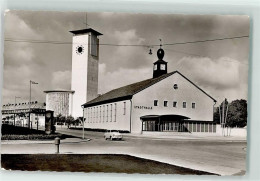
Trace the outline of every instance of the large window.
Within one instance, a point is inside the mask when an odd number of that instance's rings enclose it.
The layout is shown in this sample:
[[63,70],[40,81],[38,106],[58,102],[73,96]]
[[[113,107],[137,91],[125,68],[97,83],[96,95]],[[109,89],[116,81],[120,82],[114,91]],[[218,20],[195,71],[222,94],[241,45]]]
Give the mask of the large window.
[[154,106],[158,106],[158,100],[154,100]]
[[103,123],[105,120],[105,105],[103,105]]
[[108,123],[108,119],[109,115],[108,117],[109,112],[108,108],[109,109],[107,104],[107,121]]
[[99,114],[100,119],[99,122],[101,122],[101,117],[102,119],[101,114],[101,105],[100,107],[100,116]]
[[127,114],[126,113],[126,102],[122,103],[124,104],[123,111],[123,115]]
[[117,108],[117,104],[115,102],[114,107],[114,122],[116,122],[116,114]]
[[98,122],[98,118],[97,115],[98,111],[98,107],[95,107],[95,122]]
[[96,121],[96,107],[94,107],[93,110],[93,123],[97,122]]
[[110,122],[112,122],[112,116],[113,118],[112,111],[112,103],[110,106]]
[[92,109],[91,107],[90,114],[90,123],[92,123],[92,118],[93,114],[92,113]]
[[156,131],[156,122],[154,121],[143,121],[143,129],[142,127],[143,131]]
[[89,112],[90,112],[88,107],[87,110],[87,121],[89,124]]

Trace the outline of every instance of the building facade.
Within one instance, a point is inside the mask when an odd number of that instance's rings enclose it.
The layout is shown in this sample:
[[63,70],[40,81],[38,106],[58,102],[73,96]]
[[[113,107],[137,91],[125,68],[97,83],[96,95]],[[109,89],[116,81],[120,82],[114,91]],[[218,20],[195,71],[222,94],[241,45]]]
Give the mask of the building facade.
[[132,132],[132,133],[153,132],[203,132],[212,133],[216,132],[216,126],[213,122],[213,113],[216,100],[209,95],[186,77],[176,70],[167,74],[167,62],[163,61],[164,51],[160,48],[157,53],[159,60],[154,63],[153,71],[154,69],[153,78],[125,86],[108,92],[84,104],[84,117],[86,120],[86,127],[92,129],[111,129]]
[[37,101],[33,101],[31,102],[23,102],[12,104],[6,104],[2,106],[2,123],[5,124],[15,125],[16,126],[29,127],[29,115],[30,117],[30,127],[32,128],[36,128],[39,126],[44,126],[45,124],[45,103],[41,103]]
[[60,114],[66,117],[72,114],[72,102],[73,102],[72,98],[74,91],[66,90],[48,90],[43,92],[46,93],[46,110],[49,110],[54,111],[54,117],[55,117]]

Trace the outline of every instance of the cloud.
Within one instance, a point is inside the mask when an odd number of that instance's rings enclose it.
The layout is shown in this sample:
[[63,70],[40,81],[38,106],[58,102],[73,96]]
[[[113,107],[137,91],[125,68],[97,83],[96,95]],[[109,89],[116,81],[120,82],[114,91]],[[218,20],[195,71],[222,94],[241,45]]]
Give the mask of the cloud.
[[20,101],[21,100],[25,100],[28,101],[27,96],[28,98],[29,92],[29,79],[31,72],[29,69],[30,68],[26,65],[22,65],[22,66],[14,68],[10,67],[5,67],[4,72],[4,82],[2,92],[3,98],[7,99],[4,101],[12,103],[14,101],[14,97],[17,96],[21,97]]
[[236,88],[239,83],[239,63],[235,60],[231,59],[227,57],[222,57],[216,60],[213,60],[209,58],[184,57],[179,61],[179,65],[183,69],[188,69],[193,79],[203,85],[211,86],[216,88],[217,89]]
[[[111,46],[105,47],[101,45],[100,50],[100,63],[102,63],[106,64],[106,71],[111,72],[112,72],[116,71],[119,67],[125,69],[136,69],[143,68],[147,67],[147,64],[150,64],[151,58],[148,53],[148,48],[146,47],[134,46]],[[113,32],[106,41],[113,42],[113,44],[128,45],[144,44],[145,40],[144,38],[139,37],[139,36],[134,28],[126,31],[117,31],[119,30],[113,31]]]
[[[150,14],[104,13],[87,13],[88,23],[91,27],[104,34],[100,39],[100,43],[125,44],[158,44],[160,38],[165,43],[169,43],[191,41],[224,37],[246,35],[249,31],[249,22],[248,17],[244,16],[186,15],[176,15],[166,14],[162,15]],[[236,61],[247,63],[249,42],[247,38],[228,41],[218,41],[207,43],[189,44],[176,46],[164,46],[166,54],[165,59],[168,63],[168,71],[176,70],[177,62],[182,59],[178,69],[186,76],[203,88],[214,97],[221,96],[228,96],[234,98],[243,98],[247,93],[247,65],[237,65]],[[39,100],[45,101],[45,97],[44,90],[61,88],[66,89],[70,89],[70,83],[69,70],[71,70],[71,44],[59,44],[17,43],[5,41],[4,54],[4,83],[3,102],[8,99],[13,100],[13,96],[18,94],[22,97],[28,98],[28,83],[30,79],[39,82],[38,86],[33,86],[33,96]],[[72,34],[68,31],[84,28],[86,13],[82,12],[59,12],[29,11],[13,11],[5,12],[5,38],[70,42],[72,39]],[[152,77],[152,63],[157,60],[156,53],[157,47],[153,47],[153,55],[148,55],[149,47],[130,47],[104,46],[100,45],[100,53],[99,62],[100,66],[99,79],[99,90],[103,93],[109,90],[131,83]],[[200,55],[212,58],[192,58],[181,52]],[[165,49],[173,49],[178,51],[170,51]]]
[[27,39],[40,39],[42,38],[41,34],[39,34],[34,30],[23,20],[16,15],[10,12],[9,12],[5,14],[5,38],[17,38],[22,39],[20,38]]
[[191,57],[184,57],[178,62],[179,70],[185,74],[188,78],[201,87],[213,96],[216,100],[222,100],[225,96],[232,100],[233,99],[242,98],[247,99],[247,79],[244,77],[247,77],[247,73],[245,65],[241,64],[236,60],[232,59],[228,57],[221,57],[218,59],[213,59],[206,57],[195,57],[197,58]]
[[70,90],[71,88],[71,71],[67,70],[68,71],[61,71],[53,72],[52,74],[52,78],[51,82],[53,90],[54,89],[63,89]]
[[152,77],[152,68],[150,67],[146,68],[134,69],[130,69],[120,68],[116,71],[112,72],[107,72],[106,69],[106,65],[104,64],[100,64],[99,67],[99,93],[102,94],[103,94],[113,89],[119,88],[119,87],[127,85],[133,83],[141,81]]

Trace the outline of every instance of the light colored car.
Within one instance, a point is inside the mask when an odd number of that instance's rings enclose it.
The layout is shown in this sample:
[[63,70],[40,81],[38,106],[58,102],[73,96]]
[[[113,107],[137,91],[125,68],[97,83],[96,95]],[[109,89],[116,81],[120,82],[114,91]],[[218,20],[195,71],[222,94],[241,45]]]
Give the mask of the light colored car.
[[107,130],[104,135],[104,137],[107,141],[107,139],[113,140],[117,139],[115,140],[122,140],[123,137],[121,133],[118,132],[120,131],[112,130]]

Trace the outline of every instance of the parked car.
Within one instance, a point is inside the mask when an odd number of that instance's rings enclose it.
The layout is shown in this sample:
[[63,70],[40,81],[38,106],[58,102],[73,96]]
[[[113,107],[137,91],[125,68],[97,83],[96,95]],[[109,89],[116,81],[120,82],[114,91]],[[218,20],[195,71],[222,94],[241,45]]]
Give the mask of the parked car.
[[107,130],[104,135],[104,137],[107,141],[107,139],[114,140],[114,139],[118,140],[122,140],[123,137],[121,133],[118,132],[120,131],[112,130]]

